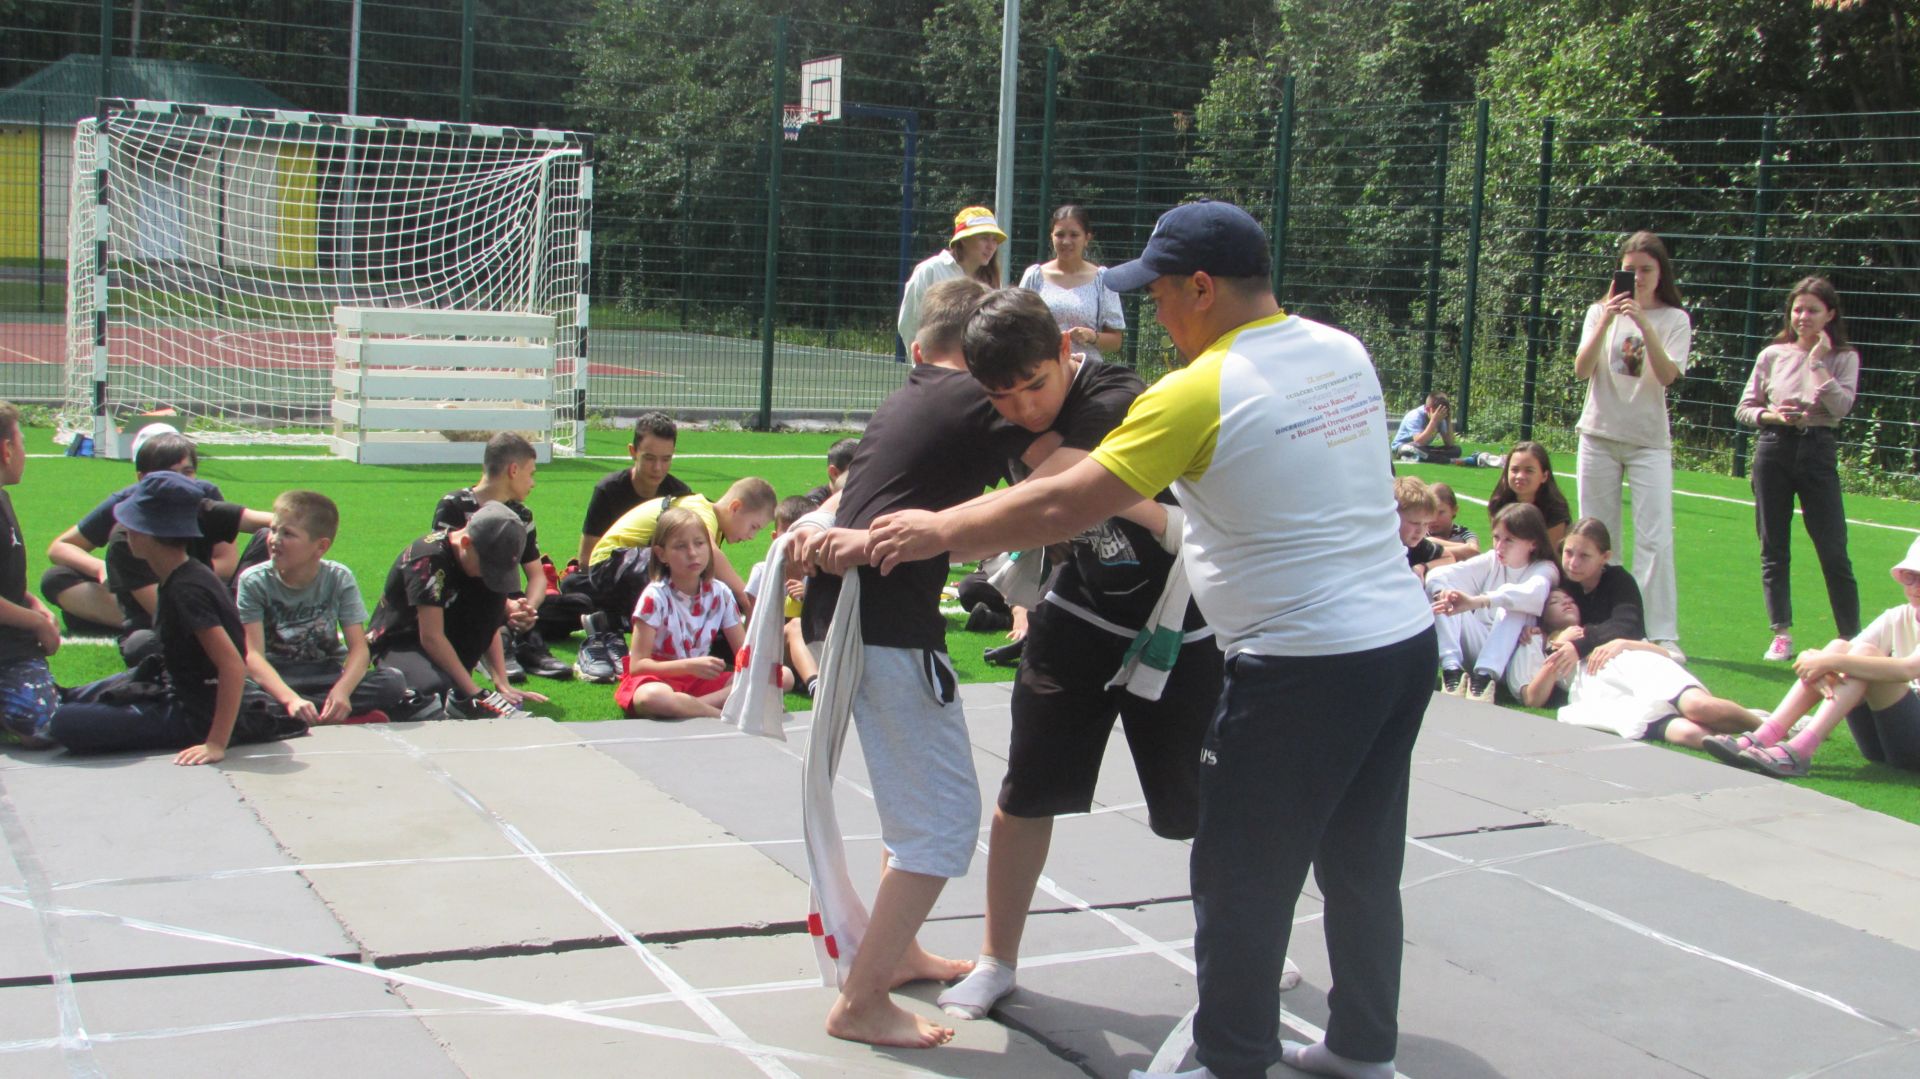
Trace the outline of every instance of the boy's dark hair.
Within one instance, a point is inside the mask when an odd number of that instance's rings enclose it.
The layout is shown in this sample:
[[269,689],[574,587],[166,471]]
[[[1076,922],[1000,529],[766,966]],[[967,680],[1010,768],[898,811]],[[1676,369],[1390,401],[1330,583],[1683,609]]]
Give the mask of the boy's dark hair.
[[514,432],[500,432],[489,438],[483,453],[483,473],[491,479],[505,474],[514,465],[537,460],[537,452],[525,437]]
[[638,446],[643,436],[651,435],[677,444],[677,426],[673,420],[663,413],[656,411],[642,413],[636,418],[630,440],[630,446]]
[[956,278],[938,283],[928,290],[921,304],[921,326],[915,338],[923,354],[941,356],[960,352],[968,319],[979,301],[991,291],[987,286],[972,278]]
[[1494,517],[1493,524],[1506,530],[1512,538],[1531,544],[1533,552],[1532,561],[1555,561],[1555,549],[1541,511],[1533,504],[1516,502],[1499,511]]
[[313,539],[333,539],[337,536],[339,517],[337,505],[328,496],[312,490],[290,490],[278,495],[273,504],[274,514],[283,514],[296,520]]
[[1448,394],[1440,390],[1434,390],[1427,395],[1426,404],[1430,406],[1444,406],[1450,408],[1452,403]]
[[773,515],[774,524],[783,531],[790,527],[801,517],[819,507],[818,503],[803,495],[794,495],[783,499],[776,505]]
[[976,306],[966,325],[963,347],[966,364],[973,377],[989,390],[1003,390],[1030,376],[1039,363],[1060,357],[1061,331],[1050,309],[1035,290],[1020,288],[1007,288],[994,291]]
[[828,465],[840,471],[845,471],[851,464],[860,441],[858,437],[848,437],[837,441],[831,445],[826,455]]
[[1454,491],[1448,484],[1437,482],[1429,484],[1430,489],[1438,502],[1447,507],[1453,509],[1457,514],[1458,508],[1458,502]]
[[17,407],[10,402],[0,401],[0,441],[10,440],[15,432],[19,427],[19,413]]
[[775,511],[778,499],[776,492],[769,482],[764,479],[756,477],[745,477],[734,482],[728,489],[723,497],[722,501],[739,499],[745,509],[770,514]]
[[135,471],[142,475],[153,472],[168,470],[185,459],[197,468],[197,446],[185,436],[177,433],[163,433],[150,438],[143,443],[135,458]]

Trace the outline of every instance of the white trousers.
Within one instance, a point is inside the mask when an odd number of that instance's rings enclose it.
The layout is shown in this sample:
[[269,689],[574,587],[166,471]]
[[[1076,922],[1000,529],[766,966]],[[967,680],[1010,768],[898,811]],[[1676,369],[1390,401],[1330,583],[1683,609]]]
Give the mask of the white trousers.
[[1639,446],[1584,433],[1580,434],[1577,471],[1579,515],[1595,517],[1607,526],[1615,547],[1610,561],[1622,562],[1622,481],[1632,486],[1634,537],[1632,571],[1641,591],[1647,636],[1651,640],[1678,640],[1677,609],[1677,581],[1674,557],[1671,450]]
[[[1508,610],[1484,608],[1453,615],[1437,615],[1434,619],[1442,668],[1463,668],[1503,678],[1517,697],[1514,678],[1519,675],[1518,687],[1523,688],[1538,669],[1537,659],[1530,665],[1515,664],[1521,632],[1537,620],[1532,616]],[[1524,675],[1513,669],[1516,665],[1524,668]]]

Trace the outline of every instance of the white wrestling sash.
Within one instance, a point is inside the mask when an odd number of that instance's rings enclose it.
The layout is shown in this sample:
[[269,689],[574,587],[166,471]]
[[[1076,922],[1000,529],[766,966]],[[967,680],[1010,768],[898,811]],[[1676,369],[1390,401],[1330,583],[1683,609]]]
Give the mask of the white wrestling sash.
[[864,660],[859,603],[860,575],[855,569],[845,575],[824,647],[811,729],[803,766],[803,829],[810,881],[808,928],[813,938],[823,986],[837,989],[848,975],[868,923],[868,913],[850,878],[843,838],[833,798],[835,779],[856,693],[863,676]]
[[784,722],[787,716],[780,681],[784,642],[785,568],[788,533],[774,540],[763,565],[764,573],[745,637],[745,667],[736,674],[736,686],[722,707],[721,720],[747,733],[785,741]]

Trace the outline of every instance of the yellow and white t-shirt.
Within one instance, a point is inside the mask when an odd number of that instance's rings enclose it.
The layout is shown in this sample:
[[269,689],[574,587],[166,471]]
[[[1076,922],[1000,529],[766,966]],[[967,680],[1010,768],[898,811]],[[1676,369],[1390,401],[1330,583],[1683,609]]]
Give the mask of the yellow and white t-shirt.
[[599,565],[618,548],[649,546],[659,517],[670,502],[673,508],[689,510],[706,524],[710,541],[717,546],[721,541],[717,514],[712,504],[701,494],[652,499],[633,507],[616,520],[591,551],[588,566]]
[[1182,552],[1195,599],[1229,655],[1317,656],[1350,653],[1398,643],[1430,625],[1433,617],[1418,580],[1407,571],[1386,447],[1389,431],[1378,378],[1363,345],[1345,332],[1283,313],[1246,324],[1220,338],[1187,367],[1167,374],[1137,399],[1124,422],[1093,451],[1093,458],[1146,498],[1171,485],[1187,513]]

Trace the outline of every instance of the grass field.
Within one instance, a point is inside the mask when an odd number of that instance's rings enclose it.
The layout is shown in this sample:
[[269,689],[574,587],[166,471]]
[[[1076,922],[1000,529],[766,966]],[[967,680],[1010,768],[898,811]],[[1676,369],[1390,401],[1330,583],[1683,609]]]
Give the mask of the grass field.
[[[1760,595],[1750,493],[1743,480],[1685,472],[1676,477],[1682,640],[1691,668],[1712,691],[1753,706],[1772,707],[1788,685],[1789,668],[1759,659],[1770,637]],[[232,499],[265,509],[280,491],[298,486],[324,490],[342,506],[343,530],[331,556],[354,569],[371,604],[396,553],[426,530],[437,497],[478,477],[460,467],[373,467],[348,464],[302,450],[210,446],[199,471]],[[785,495],[824,482],[824,452],[839,435],[688,431],[682,434],[673,471],[698,491],[716,496],[737,476],[761,475]],[[134,478],[127,462],[35,457],[21,486],[10,489],[30,550],[41,550],[101,497]],[[1920,532],[1920,508],[1910,502],[1849,496],[1850,546],[1867,619],[1902,599],[1887,571]],[[606,459],[564,460],[542,467],[530,501],[544,548],[561,564],[578,548],[578,523],[593,482],[620,463],[624,432],[592,431],[587,449]],[[1920,776],[1864,762],[1844,731],[1828,741],[1804,785],[1910,821],[1920,822]],[[1797,535],[1794,550],[1795,637],[1800,647],[1822,644],[1834,633],[1816,561],[1803,533]],[[536,711],[570,722],[615,718],[611,687],[537,680],[531,685],[554,698]],[[1491,470],[1412,465],[1406,472],[1451,483],[1462,498],[1462,520],[1484,537],[1488,531],[1483,502],[1496,477]],[[1012,672],[983,664],[979,654],[1000,637],[962,632],[958,615],[949,617],[949,646],[963,680],[1006,680]],[[52,661],[57,679],[68,685],[113,672],[120,664],[112,648],[73,645]],[[765,553],[768,536],[727,551],[742,573]],[[48,429],[27,431],[29,454],[57,454]],[[1574,500],[1570,460],[1559,462],[1562,489]],[[556,644],[556,652],[570,660],[576,639]],[[1616,545],[1630,552],[1630,535]]]

